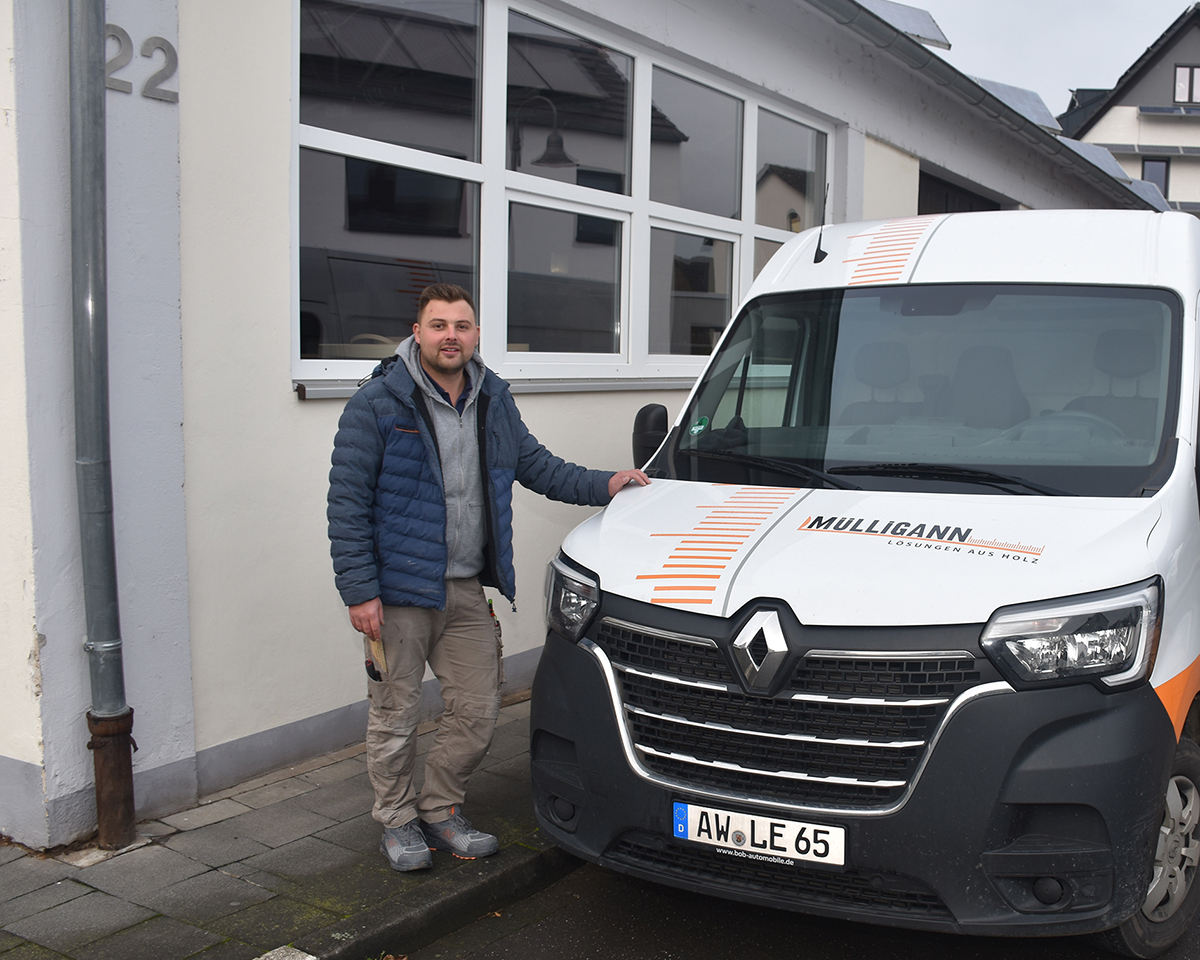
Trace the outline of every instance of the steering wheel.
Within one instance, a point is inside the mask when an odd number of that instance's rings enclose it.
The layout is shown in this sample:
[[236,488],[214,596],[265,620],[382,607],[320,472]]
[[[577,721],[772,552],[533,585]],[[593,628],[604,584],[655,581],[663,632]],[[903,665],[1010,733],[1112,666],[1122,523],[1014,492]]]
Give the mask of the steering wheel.
[[395,345],[398,341],[392,338],[373,333],[361,333],[351,337],[349,342],[353,344],[366,343]]
[[1117,442],[1125,442],[1127,438],[1123,431],[1111,421],[1094,413],[1082,410],[1066,410],[1058,412],[1052,412],[1043,416],[1029,419],[1017,424],[1000,434],[995,440],[1018,440],[1025,439],[1025,434],[1030,431],[1036,432],[1039,427],[1057,423],[1072,422],[1087,428],[1090,436]]

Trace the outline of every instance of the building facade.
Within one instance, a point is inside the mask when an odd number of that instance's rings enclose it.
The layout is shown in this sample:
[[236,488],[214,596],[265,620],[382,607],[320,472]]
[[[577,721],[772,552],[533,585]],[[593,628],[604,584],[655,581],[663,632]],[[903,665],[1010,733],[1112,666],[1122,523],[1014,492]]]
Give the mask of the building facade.
[[1173,208],[1200,215],[1200,5],[1193,5],[1183,12],[1109,90],[1074,90],[1071,108],[1059,118],[1068,136],[1106,148],[1119,162],[1129,176],[1154,183]]
[[[629,467],[632,416],[644,403],[664,402],[673,417],[722,327],[764,262],[795,232],[822,222],[915,215],[924,177],[999,207],[1148,207],[1145,190],[1016,111],[854,0],[262,0],[108,0],[107,72],[109,381],[118,581],[127,698],[136,711],[134,773],[139,816],[161,815],[244,778],[362,738],[365,712],[361,649],[334,588],[323,519],[330,449],[345,397],[410,328],[417,291],[435,279],[458,281],[477,295],[484,359],[512,385],[529,428],[556,454],[597,468]],[[92,771],[85,720],[89,697],[74,469],[66,0],[1,0],[0,45],[12,66],[0,83],[0,319],[10,347],[0,354],[0,532],[0,832],[35,848],[67,843],[95,829]],[[542,573],[563,535],[588,512],[515,491],[516,609],[500,603],[510,689],[529,685],[542,641]]]

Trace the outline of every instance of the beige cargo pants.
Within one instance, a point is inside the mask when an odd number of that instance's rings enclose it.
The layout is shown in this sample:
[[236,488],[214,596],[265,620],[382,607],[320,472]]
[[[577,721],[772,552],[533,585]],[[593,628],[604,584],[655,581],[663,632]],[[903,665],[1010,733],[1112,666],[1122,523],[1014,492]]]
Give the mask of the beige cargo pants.
[[[381,681],[368,680],[369,708],[365,757],[375,794],[373,817],[387,827],[400,827],[418,816],[430,823],[444,820],[464,799],[467,780],[487,753],[499,713],[499,681],[500,653],[487,602],[477,578],[446,581],[446,610],[383,606],[384,624],[381,631],[387,670]],[[445,708],[426,758],[424,784],[418,797],[413,781],[421,690],[427,662],[440,682]]]

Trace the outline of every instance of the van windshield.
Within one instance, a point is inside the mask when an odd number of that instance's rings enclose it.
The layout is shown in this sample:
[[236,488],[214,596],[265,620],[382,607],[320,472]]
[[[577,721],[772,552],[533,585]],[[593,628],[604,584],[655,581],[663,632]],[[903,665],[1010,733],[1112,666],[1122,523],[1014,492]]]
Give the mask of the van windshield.
[[994,494],[1112,496],[1146,496],[1162,484],[1174,461],[1181,309],[1177,294],[1158,289],[997,284],[993,285],[931,285],[800,292],[762,297],[746,305],[713,359],[678,429],[651,467],[661,475],[706,481]]

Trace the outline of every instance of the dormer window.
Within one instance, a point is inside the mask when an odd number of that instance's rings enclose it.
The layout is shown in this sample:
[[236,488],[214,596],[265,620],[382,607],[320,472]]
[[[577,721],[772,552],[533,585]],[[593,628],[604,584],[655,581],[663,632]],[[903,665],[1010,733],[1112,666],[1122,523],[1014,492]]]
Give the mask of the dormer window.
[[1195,103],[1200,102],[1200,66],[1185,66],[1177,65],[1175,69],[1174,96],[1174,103]]

